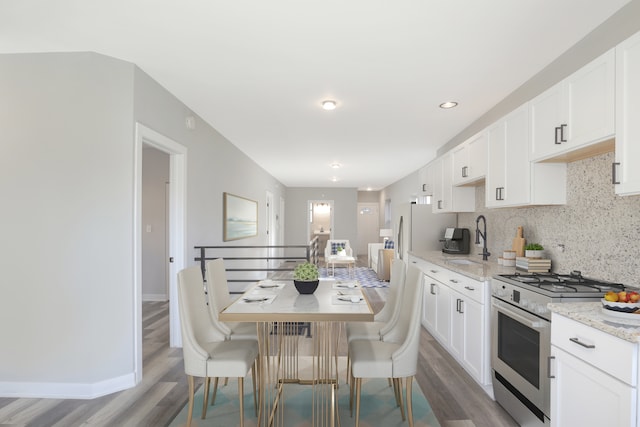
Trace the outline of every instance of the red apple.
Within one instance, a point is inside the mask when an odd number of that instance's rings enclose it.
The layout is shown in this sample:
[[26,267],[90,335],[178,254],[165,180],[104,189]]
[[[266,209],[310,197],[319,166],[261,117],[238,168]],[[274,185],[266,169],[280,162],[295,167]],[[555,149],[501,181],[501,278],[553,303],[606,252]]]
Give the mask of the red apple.
[[628,302],[628,296],[626,291],[622,291],[618,292],[618,302]]
[[634,291],[632,291],[631,293],[630,291],[628,298],[629,302],[633,303],[637,303],[640,299],[640,294]]

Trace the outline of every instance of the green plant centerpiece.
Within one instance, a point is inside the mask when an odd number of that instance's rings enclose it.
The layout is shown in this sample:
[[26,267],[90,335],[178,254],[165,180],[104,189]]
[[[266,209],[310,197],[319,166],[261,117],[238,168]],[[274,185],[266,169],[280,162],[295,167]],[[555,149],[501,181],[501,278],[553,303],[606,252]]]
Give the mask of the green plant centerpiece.
[[300,294],[313,294],[317,288],[319,283],[319,271],[317,266],[309,262],[304,262],[304,263],[297,265],[294,270],[294,285]]
[[531,258],[541,258],[543,254],[544,248],[543,246],[537,243],[530,243],[525,246],[525,256]]

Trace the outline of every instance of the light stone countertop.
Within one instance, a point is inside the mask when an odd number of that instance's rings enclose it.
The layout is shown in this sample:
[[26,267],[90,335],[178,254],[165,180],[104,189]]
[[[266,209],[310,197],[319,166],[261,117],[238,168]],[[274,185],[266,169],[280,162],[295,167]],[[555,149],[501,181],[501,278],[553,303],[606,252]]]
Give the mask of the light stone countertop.
[[[501,274],[515,274],[515,267],[506,267],[498,265],[497,260],[497,256],[490,256],[488,261],[483,261],[481,256],[477,255],[454,255],[446,254],[440,251],[409,251],[409,254],[423,260],[440,266],[479,281],[486,281],[491,279],[494,275]],[[474,262],[471,264],[460,264],[452,263],[451,260],[469,260]]]
[[557,303],[547,304],[550,311],[564,316],[627,341],[636,343],[640,342],[640,315],[633,314],[632,316],[637,316],[638,320],[617,317],[603,313],[602,304],[598,302]]

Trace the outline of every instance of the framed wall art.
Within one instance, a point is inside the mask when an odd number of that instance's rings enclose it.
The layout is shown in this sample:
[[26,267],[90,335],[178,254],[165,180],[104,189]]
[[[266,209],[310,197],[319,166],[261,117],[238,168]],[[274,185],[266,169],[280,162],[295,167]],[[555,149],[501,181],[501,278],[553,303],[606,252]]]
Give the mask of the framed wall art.
[[242,239],[257,236],[258,232],[258,223],[257,219],[258,213],[258,203],[255,201],[224,192],[223,197],[224,221],[224,241],[229,241]]

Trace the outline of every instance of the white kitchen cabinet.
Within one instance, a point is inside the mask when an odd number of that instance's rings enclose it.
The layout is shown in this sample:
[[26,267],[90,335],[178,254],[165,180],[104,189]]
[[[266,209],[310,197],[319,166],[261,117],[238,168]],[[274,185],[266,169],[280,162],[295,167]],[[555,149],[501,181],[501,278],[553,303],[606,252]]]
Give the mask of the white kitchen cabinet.
[[640,194],[640,32],[616,46],[616,116],[615,162],[613,166],[613,179],[616,195],[633,195]]
[[586,149],[593,144],[613,138],[615,131],[615,50],[612,49],[530,101],[530,130],[531,134],[530,151],[531,160],[536,161],[548,159]]
[[566,204],[566,163],[533,163],[529,161],[529,125],[528,104],[524,104],[488,128],[488,169],[486,179],[485,204],[488,208],[521,206],[541,204]]
[[482,131],[452,150],[453,158],[453,185],[457,186],[464,185],[472,185],[484,179],[487,169],[487,133]]
[[489,323],[490,299],[489,282],[482,282],[410,255],[409,262],[417,266],[424,273],[423,312],[422,324],[432,335],[488,393],[492,397],[490,367],[490,346]]
[[423,195],[433,195],[434,187],[434,165],[431,163],[419,169],[418,174],[418,194]]
[[637,426],[637,402],[638,344],[629,342],[563,316],[553,313],[551,325],[551,423],[555,426],[610,426],[625,427]]
[[430,278],[424,275],[423,284],[424,288],[423,293],[423,301],[422,324],[428,331],[435,331],[436,327],[437,299],[437,295],[433,283],[430,282]]
[[423,314],[423,324],[440,343],[448,343],[450,332],[450,296],[451,292],[449,288],[435,279],[425,275],[424,280],[424,290],[423,294],[424,300],[424,308],[427,312]]
[[635,407],[635,389],[608,375],[567,352],[552,346],[551,354],[554,359],[555,372],[551,382],[551,425],[556,426],[578,426],[585,427],[618,426],[635,426],[635,415],[631,409]]
[[434,187],[433,198],[433,213],[475,212],[475,187],[453,187],[453,152],[449,151],[438,159],[432,162]]
[[452,355],[460,361],[471,375],[477,378],[483,378],[484,373],[483,362],[484,361],[483,354],[484,350],[483,343],[483,338],[488,338],[483,333],[485,326],[485,319],[483,316],[483,309],[481,304],[466,296],[458,292],[452,291],[450,296],[451,310],[450,308],[451,320],[450,348]]

